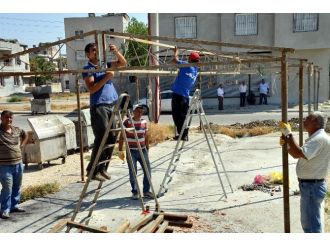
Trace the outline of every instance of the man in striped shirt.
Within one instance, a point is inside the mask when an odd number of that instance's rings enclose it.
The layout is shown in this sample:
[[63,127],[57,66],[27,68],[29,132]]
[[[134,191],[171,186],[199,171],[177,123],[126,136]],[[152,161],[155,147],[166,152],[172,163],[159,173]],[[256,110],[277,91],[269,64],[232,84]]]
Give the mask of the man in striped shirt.
[[[131,161],[127,158],[129,173],[130,184],[131,184],[132,199],[137,200],[138,196],[137,187],[131,167],[133,165],[136,173],[137,169],[137,162],[139,162],[143,169],[144,174],[143,183],[143,196],[147,198],[153,198],[153,194],[149,191],[150,189],[150,184],[147,177],[145,169],[143,166],[142,158],[139,152],[138,147],[138,142],[140,144],[142,151],[150,177],[151,177],[151,171],[149,159],[148,154],[149,146],[147,122],[141,118],[143,113],[143,107],[140,105],[134,105],[133,110],[133,124],[128,118],[123,123],[126,128],[131,128],[134,126],[136,130],[139,142],[136,141],[134,133],[132,130],[126,130],[126,134],[130,152],[132,157],[133,164],[128,163]],[[125,155],[123,152],[123,137],[121,134],[119,141],[119,157],[124,161]],[[127,155],[128,150],[126,150]]]

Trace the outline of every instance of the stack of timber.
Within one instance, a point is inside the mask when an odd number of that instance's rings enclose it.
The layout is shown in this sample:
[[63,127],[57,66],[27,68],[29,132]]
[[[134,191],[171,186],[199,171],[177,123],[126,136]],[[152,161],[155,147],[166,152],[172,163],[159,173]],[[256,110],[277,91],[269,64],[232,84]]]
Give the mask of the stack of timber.
[[99,227],[91,226],[80,223],[74,222],[68,219],[64,219],[60,220],[57,224],[50,229],[49,233],[59,233],[65,231],[66,227],[74,228],[78,231],[75,232],[108,233],[173,233],[174,229],[170,227],[173,226],[190,228],[193,226],[192,222],[188,221],[188,216],[162,212],[156,212],[152,213],[144,213],[135,219],[131,221],[125,220],[113,231],[108,230],[108,226],[103,226]]

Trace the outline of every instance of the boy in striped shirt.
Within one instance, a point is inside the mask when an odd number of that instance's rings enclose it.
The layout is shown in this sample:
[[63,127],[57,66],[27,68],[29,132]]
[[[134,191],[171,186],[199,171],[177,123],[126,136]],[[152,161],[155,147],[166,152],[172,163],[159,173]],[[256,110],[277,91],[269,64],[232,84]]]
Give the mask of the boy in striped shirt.
[[[141,105],[134,105],[133,110],[133,123],[128,119],[125,120],[123,124],[127,128],[135,127],[140,145],[142,150],[148,171],[151,177],[151,171],[149,159],[148,154],[149,147],[148,132],[147,124],[146,120],[142,119],[143,109]],[[126,134],[128,143],[132,158],[133,166],[137,172],[137,162],[139,162],[143,169],[144,174],[143,181],[143,196],[147,198],[153,198],[153,194],[149,191],[150,189],[150,185],[146,173],[142,164],[142,159],[139,152],[138,148],[138,144],[135,138],[133,131],[126,130]],[[128,165],[129,171],[129,178],[131,186],[132,197],[133,201],[138,199],[138,194],[132,170],[131,169],[131,165]],[[119,158],[124,161],[125,155],[123,151],[123,137],[121,134],[119,141]],[[127,162],[130,162],[127,157]],[[127,155],[128,150],[126,150]]]

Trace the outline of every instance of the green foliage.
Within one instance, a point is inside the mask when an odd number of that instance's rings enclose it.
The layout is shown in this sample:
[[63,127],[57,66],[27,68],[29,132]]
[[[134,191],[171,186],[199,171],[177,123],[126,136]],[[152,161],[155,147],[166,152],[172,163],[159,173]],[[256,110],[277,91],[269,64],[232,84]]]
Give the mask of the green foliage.
[[40,185],[33,186],[29,186],[22,191],[21,196],[21,202],[22,202],[36,198],[43,197],[49,194],[57,192],[60,190],[60,186],[59,183],[55,182],[53,183],[48,183]]
[[[128,46],[122,47],[125,53],[125,56],[128,61],[130,66],[142,66],[146,64],[148,45],[139,42],[135,42],[129,41]],[[135,18],[133,17],[129,22],[127,27],[126,32],[131,34],[146,35],[148,34],[148,28],[146,24],[142,22],[140,22]],[[144,54],[145,56],[138,59],[137,57],[143,56]]]
[[7,102],[21,102],[22,101],[22,97],[16,95],[14,96],[10,97],[12,98],[7,99]]
[[[52,62],[48,61],[42,57],[38,56],[36,56],[36,57],[30,60],[31,73],[32,72],[48,72],[55,71],[56,65]],[[35,82],[36,86],[42,85],[46,84],[46,81],[52,80],[54,76],[50,75],[42,75],[40,76],[35,76]]]

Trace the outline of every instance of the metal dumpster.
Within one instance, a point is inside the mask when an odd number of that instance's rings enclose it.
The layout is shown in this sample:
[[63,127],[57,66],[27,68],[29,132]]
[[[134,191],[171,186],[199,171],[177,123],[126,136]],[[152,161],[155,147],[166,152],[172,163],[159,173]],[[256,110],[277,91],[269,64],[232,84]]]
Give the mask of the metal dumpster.
[[[83,109],[85,110],[81,110],[81,124],[82,130],[83,144],[83,148],[86,149],[87,149],[93,146],[95,137],[92,129],[91,122],[90,109]],[[74,121],[76,132],[76,134],[77,146],[80,147],[80,142],[78,120],[76,121]]]
[[64,126],[58,118],[57,116],[40,116],[42,117],[29,118],[27,119],[30,126],[32,130],[32,137],[33,143],[28,143],[25,147],[23,151],[23,162],[27,165],[30,163],[38,163],[39,168],[43,168],[43,162],[49,162],[55,159],[62,158],[62,164],[65,164],[65,159],[67,155],[67,150],[65,136],[65,130]]
[[73,153],[77,148],[77,142],[76,137],[75,124],[69,119],[63,116],[57,116],[60,121],[63,125],[65,129],[65,135],[66,143],[67,153]]
[[51,90],[51,86],[44,85],[42,86],[37,86],[32,89],[32,94],[34,99],[31,99],[31,114],[33,115],[39,113],[47,114],[48,113],[51,111],[51,106],[50,95],[52,91]]

